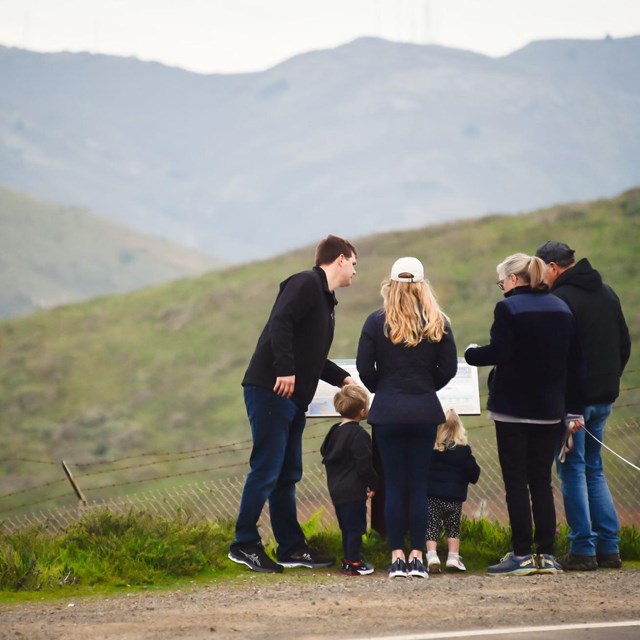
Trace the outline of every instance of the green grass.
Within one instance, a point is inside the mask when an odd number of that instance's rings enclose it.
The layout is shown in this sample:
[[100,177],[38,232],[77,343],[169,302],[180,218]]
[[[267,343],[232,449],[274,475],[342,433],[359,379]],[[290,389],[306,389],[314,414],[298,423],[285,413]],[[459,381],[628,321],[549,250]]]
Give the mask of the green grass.
[[[239,384],[282,279],[312,264],[313,247],[275,258],[145,289],[0,322],[0,411],[3,427],[3,449],[0,459],[2,495],[25,492],[0,498],[0,512],[7,516],[32,510],[35,504],[51,507],[71,504],[74,498],[66,485],[42,486],[63,479],[58,462],[63,459],[70,463],[89,501],[171,484],[171,474],[190,473],[194,481],[230,474],[227,465],[247,462],[247,449],[180,461],[160,457],[158,465],[142,467],[137,461],[105,464],[132,455],[200,449],[245,440],[250,436]],[[549,238],[569,241],[579,257],[588,256],[620,296],[635,345],[640,340],[640,265],[640,192],[640,188],[610,200],[564,205],[522,215],[496,216],[356,239],[359,252],[358,273],[352,287],[338,291],[337,326],[331,357],[353,359],[364,317],[380,305],[379,285],[398,255],[420,256],[442,305],[451,318],[460,352],[469,342],[486,343],[498,292],[494,266],[509,254],[519,250],[531,252]],[[640,349],[635,349],[622,381],[623,391],[612,421],[637,420],[640,397]],[[485,416],[464,419],[474,441],[492,434]],[[480,370],[480,389],[485,403],[486,368]],[[97,476],[85,475],[98,470],[108,472]]]
[[81,300],[116,291],[130,291],[150,283],[161,282],[203,272],[221,264],[217,260],[200,252],[125,228],[84,209],[51,204],[22,193],[0,186],[0,253],[3,257],[3,268],[0,272],[0,318],[30,313],[43,306],[48,307],[75,300]]
[[[41,527],[34,527],[14,533],[0,533],[0,601],[16,601],[15,592],[27,594],[23,599],[30,599],[35,591],[43,597],[55,597],[61,593],[82,595],[114,593],[122,589],[172,587],[204,581],[231,578],[247,570],[227,560],[228,547],[233,537],[233,524],[191,520],[187,514],[179,513],[172,520],[141,511],[118,515],[105,510],[90,513],[62,532],[51,532]],[[498,560],[510,548],[508,527],[484,520],[470,520],[463,518],[461,534],[461,553],[469,571],[484,571],[487,565]],[[338,530],[322,528],[319,524],[320,514],[302,526],[312,546],[339,559],[342,554],[341,538]],[[370,530],[363,539],[363,556],[379,570],[384,570],[389,562],[386,541]],[[635,527],[624,527],[621,533],[621,554],[626,564],[640,562],[640,534]],[[557,543],[559,552],[566,547],[566,529],[559,531]],[[441,552],[446,552],[446,541],[440,541]],[[275,555],[272,540],[266,550]]]

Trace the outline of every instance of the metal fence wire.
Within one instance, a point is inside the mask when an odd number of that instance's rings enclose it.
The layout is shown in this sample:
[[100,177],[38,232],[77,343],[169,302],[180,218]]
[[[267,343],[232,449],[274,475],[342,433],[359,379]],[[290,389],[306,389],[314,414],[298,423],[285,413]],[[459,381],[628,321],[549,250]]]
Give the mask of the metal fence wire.
[[[115,513],[125,513],[131,511],[146,511],[169,518],[180,512],[211,521],[236,518],[245,479],[245,473],[229,477],[184,485],[170,489],[144,492],[105,500],[90,500],[83,506],[43,509],[6,518],[0,522],[0,527],[5,531],[12,532],[33,525],[45,526],[52,530],[61,530],[91,510],[106,509]],[[469,487],[469,495],[462,512],[470,519],[482,518],[503,523],[508,522],[503,484],[494,441],[472,442],[474,454],[482,470],[479,482]],[[604,448],[603,457],[607,478],[622,525],[640,525],[640,494],[638,490],[639,471]],[[299,521],[304,522],[314,517],[323,525],[337,527],[334,510],[328,495],[324,468],[318,461],[305,465],[304,476],[297,486],[297,500]],[[636,422],[607,426],[607,440],[615,442],[616,450],[635,466],[640,466],[640,425]],[[565,521],[564,508],[557,475],[554,471],[553,482],[558,523]],[[266,539],[271,533],[268,506],[264,507],[260,522],[262,536]]]

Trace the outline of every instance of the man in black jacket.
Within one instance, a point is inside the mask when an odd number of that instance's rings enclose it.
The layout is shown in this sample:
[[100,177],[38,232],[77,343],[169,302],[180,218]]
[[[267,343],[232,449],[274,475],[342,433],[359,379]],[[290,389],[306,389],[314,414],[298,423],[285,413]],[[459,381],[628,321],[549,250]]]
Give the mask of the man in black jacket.
[[[250,459],[251,470],[246,479],[234,539],[227,557],[257,572],[282,572],[283,567],[324,567],[332,564],[334,559],[322,557],[308,547],[297,519],[295,486],[302,476],[302,435],[305,424],[305,415],[320,379],[338,387],[354,382],[347,372],[327,359],[334,333],[336,299],[334,292],[337,288],[349,286],[356,271],[357,253],[353,245],[341,238],[329,235],[316,248],[316,266],[311,270],[295,274],[281,283],[279,292],[267,323],[260,337],[243,380],[244,397],[252,433],[253,447]],[[264,551],[257,526],[258,519],[268,499],[273,533],[278,545],[277,553],[278,563],[273,562]]]
[[603,469],[601,449],[606,421],[619,394],[619,381],[630,356],[631,345],[629,332],[618,297],[585,258],[575,263],[574,252],[566,243],[550,241],[540,247],[535,254],[548,264],[546,281],[552,293],[566,302],[575,317],[579,341],[586,367],[584,424],[585,428],[573,434],[573,448],[558,466],[567,521],[571,530],[569,535],[570,547],[569,553],[558,559],[564,570],[593,570],[599,567],[618,568],[622,565],[619,553],[619,521]]

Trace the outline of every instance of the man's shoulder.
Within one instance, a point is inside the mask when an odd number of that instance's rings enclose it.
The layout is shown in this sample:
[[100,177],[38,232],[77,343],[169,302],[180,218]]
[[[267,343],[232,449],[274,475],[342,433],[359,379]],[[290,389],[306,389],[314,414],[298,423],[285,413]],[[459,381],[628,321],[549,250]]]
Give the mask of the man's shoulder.
[[282,284],[293,282],[320,282],[320,278],[316,271],[312,269],[297,272],[291,275],[282,282]]
[[316,291],[322,291],[322,283],[320,275],[314,270],[305,270],[291,275],[280,283],[281,292],[285,291],[289,294],[296,293],[310,294]]

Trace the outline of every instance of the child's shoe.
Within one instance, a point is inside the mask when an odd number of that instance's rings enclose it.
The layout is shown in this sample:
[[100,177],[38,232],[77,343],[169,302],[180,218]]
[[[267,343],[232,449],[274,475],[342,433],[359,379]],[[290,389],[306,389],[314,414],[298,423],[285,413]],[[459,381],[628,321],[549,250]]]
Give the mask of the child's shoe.
[[351,562],[347,560],[343,559],[342,562],[341,572],[345,575],[351,576],[366,575],[372,574],[374,570],[373,566],[363,561]]
[[441,563],[436,551],[428,551],[427,554],[427,566],[429,574],[436,574],[441,573]]
[[467,570],[461,559],[458,553],[454,555],[449,554],[446,563],[446,568],[454,571],[458,571],[462,572]]

